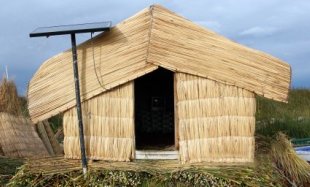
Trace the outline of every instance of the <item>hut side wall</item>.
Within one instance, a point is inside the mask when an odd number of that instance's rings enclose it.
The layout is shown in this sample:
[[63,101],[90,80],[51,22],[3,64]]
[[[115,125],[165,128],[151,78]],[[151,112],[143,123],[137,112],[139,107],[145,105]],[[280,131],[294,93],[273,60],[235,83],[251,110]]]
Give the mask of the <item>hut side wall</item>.
[[255,115],[256,107],[254,94],[238,87],[227,85],[211,80],[199,77],[181,73],[175,73],[176,82],[177,102],[177,110],[179,134],[180,158],[182,162],[199,162],[203,161],[212,162],[249,162],[253,161],[254,155],[254,141]]
[[[111,160],[120,161],[128,161],[133,158],[134,152],[134,102],[133,81],[126,84],[115,88],[96,97],[82,103],[82,107],[85,139],[87,157],[91,159]],[[80,158],[80,146],[79,141],[76,108],[73,108],[65,112],[63,120],[64,120],[64,150],[66,158]]]

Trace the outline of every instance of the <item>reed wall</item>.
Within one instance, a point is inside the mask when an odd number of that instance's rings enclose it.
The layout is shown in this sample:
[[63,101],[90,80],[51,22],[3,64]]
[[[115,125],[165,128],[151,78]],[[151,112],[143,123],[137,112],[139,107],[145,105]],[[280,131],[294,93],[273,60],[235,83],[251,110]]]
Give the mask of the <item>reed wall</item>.
[[2,151],[5,156],[12,157],[19,157],[23,158],[32,157],[40,157],[49,155],[43,143],[36,132],[34,126],[29,119],[27,119],[21,116],[16,116],[11,114],[0,112],[0,146]]
[[203,161],[212,162],[252,162],[254,157],[254,141],[255,119],[255,113],[256,107],[254,94],[246,90],[233,86],[227,85],[211,80],[187,74],[179,73],[175,73],[177,111],[176,113],[178,124],[180,158],[182,162],[199,162]]
[[[134,97],[133,82],[129,82],[124,85],[115,88],[89,100],[82,103],[82,107],[86,152],[88,158],[91,159],[109,160],[120,161],[128,161],[134,157],[134,147],[135,143],[134,134]],[[76,159],[80,158],[80,148],[76,108],[72,108],[64,113],[63,121],[64,127],[64,152],[66,158],[72,158]]]

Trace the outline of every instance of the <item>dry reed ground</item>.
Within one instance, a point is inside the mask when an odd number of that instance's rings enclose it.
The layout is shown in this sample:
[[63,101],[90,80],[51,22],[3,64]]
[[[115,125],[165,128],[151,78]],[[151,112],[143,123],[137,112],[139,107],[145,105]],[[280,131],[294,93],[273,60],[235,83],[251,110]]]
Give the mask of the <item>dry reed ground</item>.
[[285,134],[281,133],[278,133],[273,141],[271,145],[271,154],[274,164],[275,162],[276,167],[279,171],[285,178],[289,185],[296,186],[309,186],[310,184],[310,166],[306,161],[302,159],[296,154],[294,149],[293,148],[291,143]]
[[8,186],[96,186],[104,184],[114,186],[309,186],[310,166],[299,159],[293,150],[292,146],[286,136],[282,134],[278,134],[274,139],[270,145],[270,140],[264,141],[260,137],[257,149],[254,164],[214,164],[208,163],[186,164],[181,164],[177,161],[142,160],[130,162],[94,161],[89,163],[89,172],[86,178],[83,177],[81,170],[81,164],[79,160],[67,159],[60,157],[36,159],[28,160],[11,180]]
[[203,163],[197,164],[190,164],[182,165],[177,161],[150,161],[150,160],[130,162],[119,162],[103,161],[91,162],[89,165],[89,173],[85,180],[82,174],[80,160],[65,159],[61,157],[32,160],[27,161],[26,163],[10,182],[8,186],[29,186],[27,185],[37,186],[96,186],[104,184],[114,186],[204,186],[278,186],[283,179],[273,168],[268,156],[258,156],[254,164],[229,164],[215,165]]

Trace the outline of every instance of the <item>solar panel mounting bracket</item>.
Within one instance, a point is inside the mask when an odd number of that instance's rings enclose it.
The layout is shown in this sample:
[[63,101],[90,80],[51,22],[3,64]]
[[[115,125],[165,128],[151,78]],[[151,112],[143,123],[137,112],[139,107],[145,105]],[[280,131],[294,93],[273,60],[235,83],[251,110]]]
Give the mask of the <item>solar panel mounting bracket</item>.
[[87,170],[87,162],[85,149],[85,145],[83,128],[82,113],[81,108],[80,87],[79,83],[78,66],[77,54],[76,43],[76,39],[75,35],[81,33],[90,33],[108,31],[111,29],[112,21],[108,21],[104,22],[101,22],[81,24],[69,25],[64,25],[48,27],[39,27],[29,34],[30,37],[47,37],[57,35],[64,35],[71,34],[72,55],[73,61],[74,81],[75,85],[76,103],[77,113],[78,117],[79,135],[80,142],[82,167],[84,176],[86,176]]

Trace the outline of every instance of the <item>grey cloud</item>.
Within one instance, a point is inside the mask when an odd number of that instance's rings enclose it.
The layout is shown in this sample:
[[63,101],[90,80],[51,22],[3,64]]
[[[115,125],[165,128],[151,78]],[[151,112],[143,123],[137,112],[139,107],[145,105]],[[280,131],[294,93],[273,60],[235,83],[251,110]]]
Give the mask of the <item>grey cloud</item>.
[[209,20],[211,21],[195,21],[195,23],[197,23],[199,25],[203,26],[212,30],[220,33],[221,31],[221,25],[220,23],[216,21],[213,21]]
[[253,37],[267,36],[272,35],[276,33],[278,29],[274,27],[263,27],[255,26],[257,27],[253,27],[242,31],[239,35],[244,36],[255,36]]

